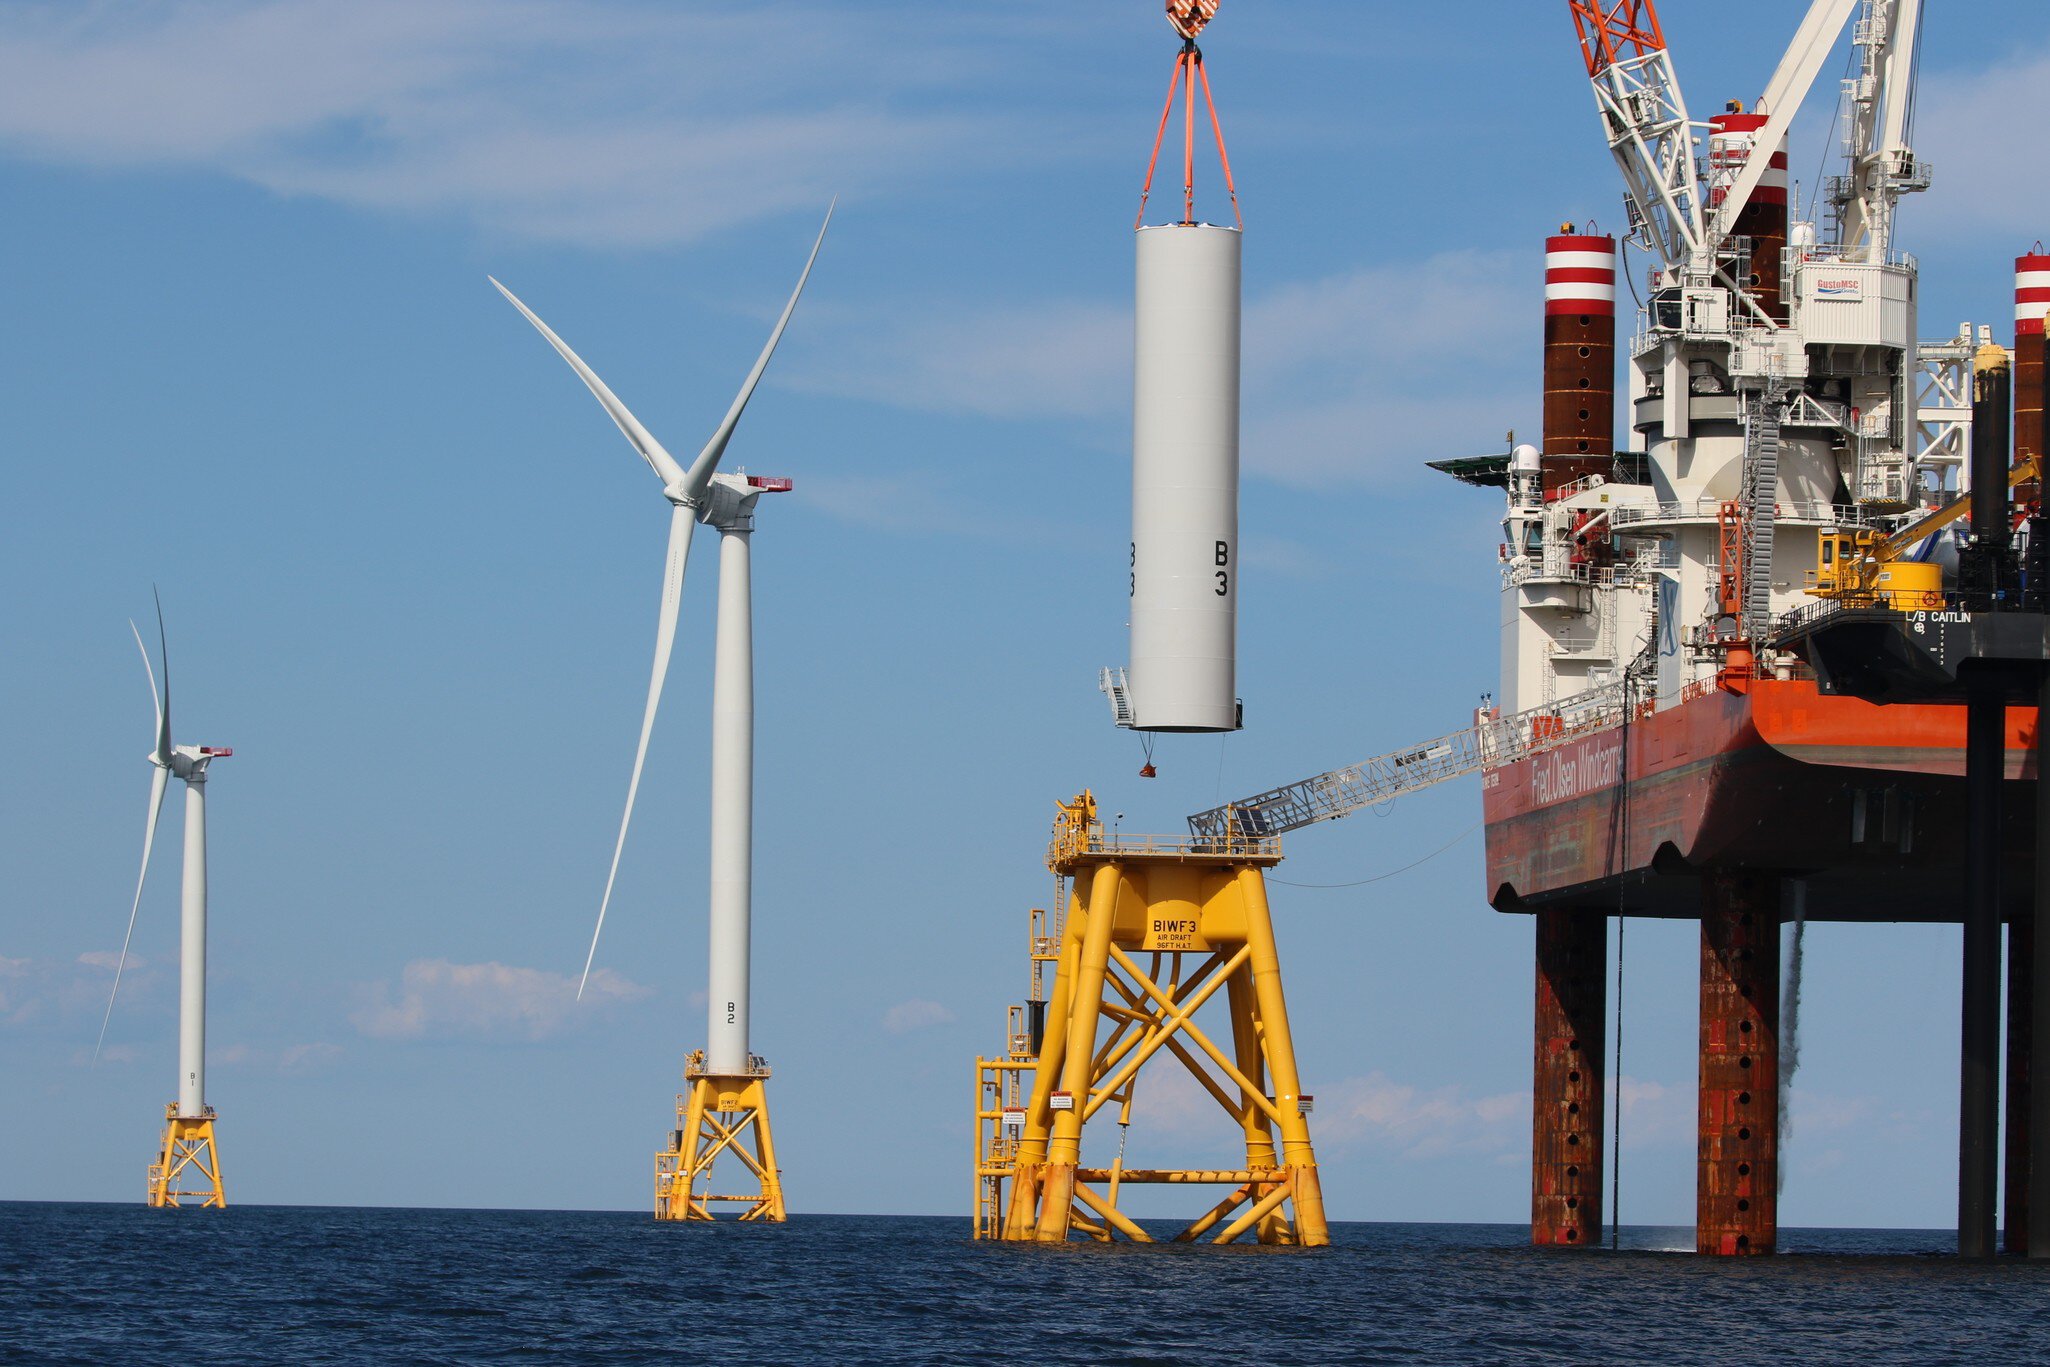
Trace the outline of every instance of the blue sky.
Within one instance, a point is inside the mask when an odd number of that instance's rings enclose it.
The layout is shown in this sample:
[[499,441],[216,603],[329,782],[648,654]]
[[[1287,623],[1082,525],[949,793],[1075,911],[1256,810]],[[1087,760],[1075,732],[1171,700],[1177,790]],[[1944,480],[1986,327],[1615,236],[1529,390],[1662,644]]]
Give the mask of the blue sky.
[[[701,553],[592,998],[569,1001],[609,856],[646,677],[666,515],[651,478],[563,366],[485,281],[496,273],[565,336],[669,446],[695,451],[762,340],[830,196],[842,205],[809,293],[727,459],[798,483],[764,508],[755,549],[759,702],[756,1048],[778,1068],[772,1096],[791,1205],[801,1211],[965,1212],[969,1065],[1024,990],[1024,912],[1048,894],[1040,859],[1053,800],[1090,783],[1128,830],[1176,830],[1189,810],[1459,727],[1495,678],[1495,501],[1420,468],[1537,428],[1540,238],[1563,218],[1615,227],[1620,203],[1562,4],[1502,6],[1485,34],[1452,7],[1229,3],[1206,42],[1248,222],[1240,735],[1163,740],[1155,782],[1093,688],[1096,668],[1124,660],[1131,214],[1175,44],[1151,4],[366,3],[13,4],[0,13],[0,410],[7,414],[0,695],[18,755],[0,838],[0,1062],[31,1108],[0,1140],[1,1196],[136,1200],[174,1073],[176,842],[160,853],[106,1060],[87,1066],[135,868],[151,717],[127,625],[161,584],[171,624],[178,739],[235,746],[213,782],[213,1079],[233,1200],[260,1202],[643,1208],[681,1057],[700,1043],[711,556]],[[1526,1215],[1531,926],[1483,904],[1478,791],[1469,781],[1291,838],[1284,880],[1347,883],[1440,855],[1369,886],[1278,891],[1292,1009],[1336,1217],[1521,1221]],[[1784,1222],[1944,1226],[1953,1218],[1956,931],[1814,928]],[[2038,4],[2000,0],[1930,22],[1918,138],[1938,187],[1903,213],[1902,243],[1924,259],[1924,335],[2007,317],[2010,259],[2050,227],[2050,192],[2009,158],[2010,128],[2042,127],[2050,54]],[[1692,1219],[1693,929],[1640,921],[1628,929],[1622,1208],[1633,1223]],[[1783,0],[1668,5],[1668,30],[1697,115],[1761,87],[1795,18]],[[1219,1155],[1230,1136],[1166,1086],[1131,1138],[1135,1163]],[[1795,176],[1813,183],[1828,96],[1795,147]]]

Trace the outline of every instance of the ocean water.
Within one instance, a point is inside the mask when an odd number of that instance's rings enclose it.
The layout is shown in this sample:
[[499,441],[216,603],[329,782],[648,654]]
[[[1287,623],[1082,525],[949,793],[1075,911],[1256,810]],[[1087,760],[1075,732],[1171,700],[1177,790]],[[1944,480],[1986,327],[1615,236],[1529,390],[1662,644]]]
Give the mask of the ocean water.
[[8,1364],[655,1363],[1241,1364],[1246,1363],[2016,1363],[2050,1361],[2050,1268],[2011,1262],[1973,1265],[1948,1256],[1949,1232],[1786,1230],[1780,1257],[1737,1262],[1694,1258],[1687,1229],[1627,1228],[1622,1252],[1538,1253],[1515,1225],[1339,1224],[1328,1250],[1072,1244],[1042,1247],[973,1243],[965,1218],[795,1217],[787,1226],[663,1225],[642,1214],[243,1207],[170,1213],[114,1204],[0,1203],[0,1361]]

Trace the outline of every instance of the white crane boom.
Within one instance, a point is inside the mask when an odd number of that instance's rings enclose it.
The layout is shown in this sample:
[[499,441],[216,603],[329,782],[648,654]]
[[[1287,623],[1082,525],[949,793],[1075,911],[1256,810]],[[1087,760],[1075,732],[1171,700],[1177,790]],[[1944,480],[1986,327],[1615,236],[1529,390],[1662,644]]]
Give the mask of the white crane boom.
[[[1767,87],[1762,105],[1769,121],[1756,136],[1755,145],[1766,150],[1781,147],[1841,29],[1861,0],[1814,0]],[[1719,247],[1770,167],[1770,156],[1753,156],[1729,189],[1718,212],[1709,247]]]

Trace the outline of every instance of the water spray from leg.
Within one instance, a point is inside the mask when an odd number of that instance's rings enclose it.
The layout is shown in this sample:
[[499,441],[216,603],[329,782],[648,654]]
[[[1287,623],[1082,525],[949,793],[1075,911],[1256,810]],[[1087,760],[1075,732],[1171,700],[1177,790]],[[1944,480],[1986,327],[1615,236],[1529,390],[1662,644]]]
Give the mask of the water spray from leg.
[[1786,965],[1780,1016],[1781,1025],[1778,1118],[1781,1159],[1778,1169],[1778,1190],[1783,1193],[1787,1174],[1786,1149],[1793,1132],[1791,1117],[1790,1094],[1793,1079],[1799,1065],[1799,1013],[1801,1000],[1807,887],[1805,879],[1791,879],[1788,883],[1791,916],[1790,943],[1785,958]]

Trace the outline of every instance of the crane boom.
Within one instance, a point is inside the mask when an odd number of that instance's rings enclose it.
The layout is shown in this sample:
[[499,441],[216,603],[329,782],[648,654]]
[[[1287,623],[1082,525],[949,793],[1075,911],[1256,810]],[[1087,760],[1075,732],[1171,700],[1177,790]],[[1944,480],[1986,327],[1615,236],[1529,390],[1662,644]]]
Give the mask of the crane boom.
[[1702,206],[1689,117],[1653,0],[1568,0],[1611,151],[1624,178],[1634,233],[1669,271],[1687,263],[1703,240]]
[[1548,750],[1595,731],[1618,725],[1625,719],[1627,706],[1624,684],[1619,683],[1507,718],[1485,715],[1472,727],[1188,816],[1189,831],[1197,841],[1221,842],[1279,835],[1317,822],[1344,817],[1358,810],[1486,768],[1492,768]]
[[[1860,0],[1814,0],[1767,88],[1760,110],[1768,115],[1768,122],[1756,136],[1757,145],[1768,149],[1781,146],[1831,49]],[[1753,157],[1729,188],[1717,216],[1709,246],[1720,246],[1733,230],[1736,220],[1769,169],[1769,157]]]
[[[1949,501],[1926,516],[1902,527],[1877,543],[1871,551],[1875,562],[1886,562],[1897,558],[1947,525],[1968,515],[1971,510],[1971,495],[1968,491],[1956,495]],[[2030,455],[2010,469],[2008,483],[2009,490],[2038,476],[2039,470],[2038,458]]]

